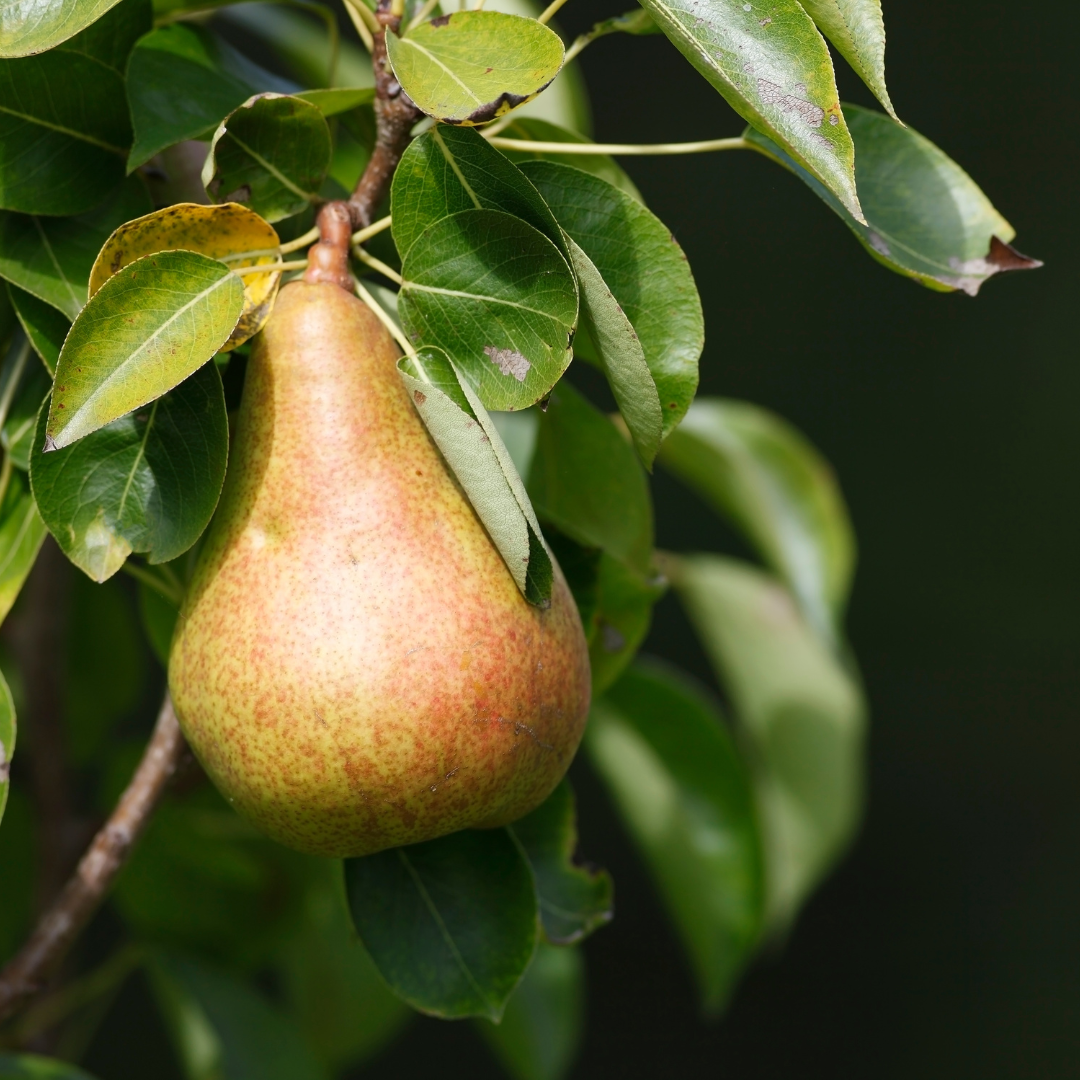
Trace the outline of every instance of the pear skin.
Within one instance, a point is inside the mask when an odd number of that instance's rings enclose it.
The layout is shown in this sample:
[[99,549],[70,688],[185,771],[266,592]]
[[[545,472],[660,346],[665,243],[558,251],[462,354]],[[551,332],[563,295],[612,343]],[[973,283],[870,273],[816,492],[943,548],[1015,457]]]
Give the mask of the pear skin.
[[225,488],[179,619],[170,659],[169,683],[184,733],[205,770],[236,809],[267,834],[297,851],[336,857],[359,856],[468,828],[506,825],[542,803],[564,774],[582,737],[590,696],[588,652],[576,607],[558,567],[549,608],[527,603],[469,503],[451,476],[408,398],[395,366],[399,350],[371,310],[336,285],[296,282],[283,287],[271,317],[253,344]]

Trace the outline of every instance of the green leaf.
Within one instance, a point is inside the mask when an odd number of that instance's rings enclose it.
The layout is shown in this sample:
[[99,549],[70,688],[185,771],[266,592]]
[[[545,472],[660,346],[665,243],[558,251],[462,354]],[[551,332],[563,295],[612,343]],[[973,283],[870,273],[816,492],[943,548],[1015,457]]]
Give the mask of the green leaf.
[[988,277],[1006,270],[1035,268],[1043,264],[1008,247],[1016,232],[998,212],[973,180],[935,145],[908,126],[904,128],[882,114],[846,104],[851,131],[857,149],[856,174],[866,222],[856,220],[835,197],[778,147],[751,129],[743,134],[752,144],[797,175],[840,216],[872,256],[886,267],[939,291],[961,290],[974,297]]
[[116,228],[131,219],[150,212],[152,207],[146,188],[139,178],[131,177],[102,204],[79,216],[61,219],[0,212],[0,276],[63,313],[69,321],[74,319],[86,303],[90,270],[101,247]]
[[[561,154],[545,151],[533,151],[510,145],[505,141],[498,144],[502,153],[515,163],[532,160],[549,160],[575,167],[600,178],[642,203],[644,199],[630,177],[612,157],[602,154]],[[586,144],[592,141],[576,132],[539,118],[528,116],[517,116],[502,130],[500,136],[520,142],[530,141]]]
[[466,830],[439,839],[344,862],[346,885],[354,925],[380,972],[394,992],[418,1010],[445,1018],[481,1016],[497,1022],[535,953],[538,934],[537,900],[532,874],[524,856],[506,829]]
[[386,36],[387,53],[396,78],[407,94],[422,112],[449,123],[473,125],[485,123],[532,99],[551,83],[562,67],[564,50],[559,36],[536,20],[492,11],[460,11],[424,22],[401,38],[389,31]]
[[374,1055],[394,1038],[413,1015],[408,1006],[390,992],[350,925],[342,887],[340,863],[324,860],[311,860],[311,882],[305,894],[302,923],[285,938],[275,967],[280,974],[284,1000],[309,1044],[328,1068],[336,1073]]
[[759,765],[755,781],[765,843],[771,926],[785,925],[851,837],[860,817],[863,781],[864,701],[852,677],[800,615],[790,595],[774,578],[739,562],[714,556],[680,557],[671,569],[673,581],[732,702],[741,725],[753,743]]
[[419,236],[430,226],[454,213],[472,209],[500,210],[519,218],[543,234],[559,248],[564,257],[568,254],[562,233],[550,210],[533,186],[520,171],[473,129],[436,125],[409,145],[395,173],[391,192],[392,232],[397,249],[403,260]]
[[234,977],[186,956],[166,955],[155,958],[149,966],[151,982],[188,1080],[304,1080],[326,1080],[326,1073],[305,1044],[294,1024],[256,991]]
[[36,559],[45,535],[45,528],[24,476],[16,473],[10,476],[7,489],[0,507],[0,623],[7,617]]
[[885,33],[880,0],[802,0],[803,6],[822,32],[832,43],[894,119],[898,119],[886,89],[884,71]]
[[815,177],[860,221],[861,214],[854,173],[854,148],[840,106],[831,59],[824,40],[798,0],[786,0],[748,5],[734,0],[643,0],[643,6],[673,43],[739,115],[776,142]]
[[614,33],[622,32],[637,36],[663,33],[646,10],[638,8],[595,23],[591,29],[577,38],[574,44],[579,49],[601,37]]
[[652,506],[645,475],[632,449],[611,421],[564,381],[552,392],[548,408],[540,419],[536,449],[527,480],[527,488],[540,519],[553,523],[564,534],[582,545],[603,549],[642,575],[650,573],[653,539]]
[[208,30],[185,22],[160,27],[138,41],[128,63],[127,82],[135,139],[126,163],[129,173],[167,147],[183,140],[209,136],[220,122],[254,94],[268,91],[289,92],[296,88],[257,67]]
[[761,932],[764,897],[761,846],[747,771],[713,703],[681,673],[655,662],[637,664],[595,705],[585,740],[590,758],[612,792],[626,825],[654,876],[695,970],[707,1010],[721,1009]]
[[573,274],[555,245],[532,226],[504,212],[475,208],[446,217],[429,227],[411,246],[403,263],[399,310],[404,329],[414,343],[442,348],[472,385],[487,409],[513,410],[526,407],[546,396],[572,360],[571,341],[577,318],[577,292]]
[[460,379],[446,355],[439,350],[427,348],[414,357],[401,358],[397,367],[416,409],[446,461],[465,492],[523,595],[533,604],[546,605],[550,600],[553,578],[552,562],[545,548],[541,530],[524,487],[498,433],[479,400],[464,380]]
[[228,339],[244,307],[243,281],[219,261],[193,251],[165,251],[141,257],[105,282],[73,324],[58,363],[46,434],[46,451],[59,450],[125,414],[152,401],[188,377],[214,355]]
[[542,805],[510,827],[529,860],[535,878],[542,929],[546,942],[567,946],[578,942],[612,919],[613,887],[609,873],[576,862],[578,840],[574,793],[565,778]]
[[293,97],[270,93],[251,98],[222,121],[214,135],[202,174],[207,191],[215,202],[236,202],[247,206],[271,223],[293,215],[315,203],[330,165],[332,148],[329,128],[317,106]]
[[14,467],[25,472],[29,469],[29,458],[32,449],[38,414],[51,386],[51,380],[43,368],[35,362],[25,374],[13,398],[0,431],[0,443],[10,457]]
[[661,463],[691,487],[740,530],[767,563],[788,585],[812,626],[835,647],[842,636],[841,624],[855,562],[855,540],[843,499],[830,466],[800,433],[774,414],[742,402],[711,398],[695,401],[682,424],[662,448]]
[[[599,178],[583,174],[579,169],[553,162],[530,162],[520,166],[549,205],[559,223],[591,260],[636,332],[657,390],[665,437],[679,423],[694,396],[698,381],[698,362],[704,343],[704,323],[697,289],[685,255],[667,228],[643,205]],[[641,373],[629,364],[608,372],[620,409],[626,401],[631,415],[642,408]],[[632,417],[623,411],[629,427]]]
[[50,376],[54,373],[64,341],[71,325],[70,320],[56,308],[8,282],[6,287],[19,322],[32,346],[40,357]]
[[122,75],[93,57],[61,48],[40,55],[0,62],[0,208],[31,214],[62,215],[80,214],[95,206],[124,179],[123,163],[132,137]]
[[372,86],[350,88],[340,87],[306,90],[297,92],[294,96],[316,106],[324,117],[328,118],[354,110],[361,106],[372,104],[375,98],[375,91]]
[[69,1063],[30,1054],[9,1054],[0,1052],[0,1080],[95,1080],[89,1074]]
[[125,0],[112,6],[106,13],[66,42],[65,49],[85,54],[107,65],[120,75],[124,77],[128,58],[137,40],[152,29],[154,11],[151,0]]
[[553,947],[541,943],[531,966],[508,1004],[501,1023],[496,1025],[481,1021],[478,1028],[499,1061],[514,1080],[562,1080],[572,1065],[580,1042],[584,1018],[584,964],[579,950]]
[[214,513],[224,477],[228,444],[228,428],[221,382],[215,365],[208,365],[150,406],[124,416],[67,449],[42,453],[48,410],[41,408],[29,474],[42,517],[67,556],[94,580],[104,581],[119,569],[132,551],[145,553],[151,563],[166,562],[185,552],[198,538]]
[[[9,791],[10,765],[14,754],[16,738],[16,719],[14,703],[6,681],[0,672],[0,821],[2,821],[7,804]],[[0,1077],[2,1077],[3,1059],[0,1057]]]

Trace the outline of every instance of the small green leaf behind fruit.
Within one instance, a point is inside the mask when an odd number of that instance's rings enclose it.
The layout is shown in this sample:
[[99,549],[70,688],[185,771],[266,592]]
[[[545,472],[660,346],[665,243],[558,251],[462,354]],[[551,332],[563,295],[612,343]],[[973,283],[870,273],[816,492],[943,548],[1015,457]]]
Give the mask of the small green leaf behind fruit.
[[157,399],[199,369],[227,342],[244,308],[244,284],[220,261],[192,251],[162,251],[136,260],[105,282],[75,321],[59,358],[45,434],[45,450],[60,450],[118,418]]
[[397,366],[413,404],[454,475],[461,485],[522,593],[531,603],[543,606],[549,602],[554,578],[551,561],[544,544],[542,533],[524,486],[499,435],[478,398],[441,350],[426,348],[415,356],[402,358]]
[[484,1021],[477,1022],[478,1029],[496,1057],[514,1080],[562,1080],[574,1062],[584,1023],[584,965],[580,950],[573,948],[558,948],[541,942],[531,966],[507,1005],[502,1021],[497,1025]]
[[202,175],[205,187],[215,203],[232,202],[246,205],[270,223],[292,216],[315,203],[330,165],[332,149],[329,127],[318,107],[297,97],[267,93],[250,98],[222,121],[213,137]]
[[91,1075],[69,1063],[30,1054],[9,1054],[0,1052],[0,1079],[5,1080],[95,1080]]
[[662,894],[694,968],[707,1010],[721,1010],[761,933],[765,896],[762,851],[749,775],[714,704],[682,674],[654,661],[638,661],[595,706],[586,735],[586,750],[609,789]]
[[472,125],[488,122],[535,97],[555,78],[562,66],[564,51],[562,42],[552,30],[533,19],[490,11],[460,11],[424,22],[401,37],[389,32],[386,36],[387,54],[398,82],[420,110],[430,116],[450,123]]
[[546,942],[558,945],[574,945],[611,920],[613,912],[613,886],[609,873],[578,863],[575,798],[569,783],[565,778],[541,806],[512,825],[511,830],[528,857],[536,882],[542,929]]
[[748,128],[743,137],[799,177],[842,219],[876,261],[937,291],[960,290],[974,297],[988,278],[1002,271],[1038,268],[1042,263],[1021,254],[1008,245],[1016,233],[966,172],[925,137],[877,112],[850,105],[844,105],[856,148],[856,177],[866,221],[856,220],[840,201],[764,135]]
[[579,303],[574,275],[556,246],[540,232],[519,218],[495,210],[471,208],[444,218],[427,228],[410,247],[403,265],[398,309],[404,330],[416,345],[440,347],[472,385],[486,409],[511,410],[526,408],[546,396],[570,363]]
[[[11,693],[6,681],[0,672],[0,821],[2,821],[8,800],[11,762],[14,754],[16,737],[16,721],[15,708]],[[0,1057],[0,1070],[3,1066]],[[0,1076],[4,1074],[0,1071]]]
[[45,522],[68,558],[95,580],[104,581],[118,570],[132,551],[145,553],[151,563],[167,562],[183,553],[197,540],[214,512],[223,481],[228,450],[228,427],[221,382],[215,365],[205,365],[196,375],[150,405],[122,417],[68,448],[44,454],[48,409],[42,406],[30,471],[34,494]]
[[539,927],[536,891],[532,872],[518,844],[505,829],[461,831],[436,840],[345,861],[345,881],[353,923],[374,962],[391,989],[417,1010],[448,1019],[473,1016],[499,1021],[508,1000],[527,969],[536,950]]

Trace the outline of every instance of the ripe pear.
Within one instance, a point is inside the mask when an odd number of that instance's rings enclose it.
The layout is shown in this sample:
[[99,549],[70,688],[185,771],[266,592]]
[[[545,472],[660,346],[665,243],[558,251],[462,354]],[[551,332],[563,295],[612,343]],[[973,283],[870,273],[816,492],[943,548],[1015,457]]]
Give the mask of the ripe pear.
[[334,284],[298,282],[283,287],[269,321],[253,343],[224,492],[177,624],[168,678],[182,729],[205,770],[237,810],[270,836],[299,851],[335,857],[359,856],[473,827],[494,827],[512,822],[541,803],[565,773],[581,738],[591,694],[588,653],[577,609],[559,569],[548,608],[529,605],[419,419],[395,368],[399,349],[366,305]]

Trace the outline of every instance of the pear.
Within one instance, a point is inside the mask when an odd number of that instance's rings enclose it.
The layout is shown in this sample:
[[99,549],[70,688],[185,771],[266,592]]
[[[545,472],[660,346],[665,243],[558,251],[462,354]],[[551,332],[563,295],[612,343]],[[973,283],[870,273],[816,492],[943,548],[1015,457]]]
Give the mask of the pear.
[[512,822],[541,803],[564,775],[582,736],[591,693],[587,647],[575,604],[558,568],[549,607],[529,605],[425,430],[395,369],[399,349],[367,306],[335,284],[296,282],[283,287],[271,317],[253,344],[225,487],[177,625],[169,666],[169,684],[184,734],[210,777],[236,809],[267,834],[297,851],[336,857],[359,856],[473,827],[495,827]]

